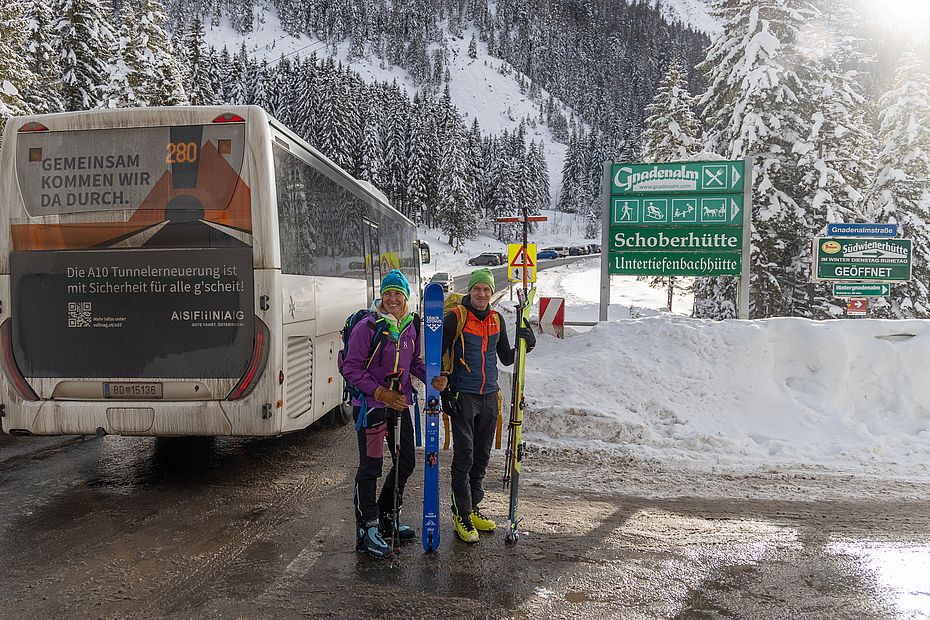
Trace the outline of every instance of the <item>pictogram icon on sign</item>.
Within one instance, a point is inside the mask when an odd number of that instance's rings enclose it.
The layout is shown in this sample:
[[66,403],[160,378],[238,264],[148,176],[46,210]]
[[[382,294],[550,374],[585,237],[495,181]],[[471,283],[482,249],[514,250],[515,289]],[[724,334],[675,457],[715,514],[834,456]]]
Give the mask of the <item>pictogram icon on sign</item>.
[[520,244],[519,249],[514,257],[509,263],[511,267],[535,267],[535,262],[528,254],[525,248]]
[[706,165],[703,167],[702,188],[707,190],[714,189],[727,189],[727,184],[726,177],[727,165]]

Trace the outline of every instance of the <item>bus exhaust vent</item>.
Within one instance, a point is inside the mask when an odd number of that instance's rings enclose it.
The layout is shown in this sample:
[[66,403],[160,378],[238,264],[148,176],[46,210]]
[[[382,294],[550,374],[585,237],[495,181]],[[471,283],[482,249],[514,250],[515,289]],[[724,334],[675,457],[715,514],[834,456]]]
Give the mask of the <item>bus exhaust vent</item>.
[[312,409],[313,348],[313,343],[308,336],[287,337],[284,374],[285,407],[286,415],[292,419],[298,418]]

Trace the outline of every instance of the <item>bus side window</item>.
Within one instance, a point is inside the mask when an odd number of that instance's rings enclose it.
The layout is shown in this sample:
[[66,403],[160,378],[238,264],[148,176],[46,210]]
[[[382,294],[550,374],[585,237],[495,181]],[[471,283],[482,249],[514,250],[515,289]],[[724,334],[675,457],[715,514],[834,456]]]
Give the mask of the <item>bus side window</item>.
[[363,240],[365,244],[365,252],[366,274],[369,284],[370,301],[374,301],[379,296],[381,276],[381,263],[378,226],[367,219],[363,219],[362,223],[363,231]]

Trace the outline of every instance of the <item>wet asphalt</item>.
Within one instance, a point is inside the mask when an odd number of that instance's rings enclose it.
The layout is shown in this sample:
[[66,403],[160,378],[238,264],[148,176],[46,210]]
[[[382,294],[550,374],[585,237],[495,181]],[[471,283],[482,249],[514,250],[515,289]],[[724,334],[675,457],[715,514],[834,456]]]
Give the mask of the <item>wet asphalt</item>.
[[[930,617],[930,506],[925,496],[891,502],[755,500],[735,494],[732,498],[644,497],[625,493],[621,482],[614,492],[586,492],[572,487],[572,476],[552,472],[583,467],[594,474],[622,466],[531,451],[524,466],[522,540],[515,546],[505,546],[502,533],[483,535],[479,544],[469,546],[454,539],[446,501],[440,551],[426,555],[418,543],[405,545],[394,560],[377,561],[354,551],[352,484],[356,457],[353,428],[319,424],[297,434],[268,439],[0,438],[0,618],[650,618],[697,619],[738,618],[896,619]],[[489,473],[485,511],[503,521],[506,498],[498,481],[503,457],[495,451]],[[423,468],[418,467],[409,486],[406,519],[418,525]],[[448,451],[441,454],[443,497],[448,497]]]

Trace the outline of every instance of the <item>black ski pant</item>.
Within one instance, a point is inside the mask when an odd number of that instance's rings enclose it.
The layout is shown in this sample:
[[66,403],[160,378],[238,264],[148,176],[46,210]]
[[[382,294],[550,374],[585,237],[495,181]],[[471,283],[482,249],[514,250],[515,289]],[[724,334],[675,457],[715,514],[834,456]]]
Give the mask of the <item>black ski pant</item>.
[[491,448],[495,435],[498,416],[498,391],[486,394],[459,393],[458,400],[461,409],[450,416],[453,436],[453,457],[451,470],[453,497],[453,511],[461,515],[468,515],[473,508],[479,505],[484,496],[483,482],[489,461]]
[[[393,512],[394,500],[395,468],[399,466],[399,490],[398,507],[402,504],[404,487],[415,466],[414,428],[408,407],[400,415],[400,451],[399,460],[395,452],[394,441],[395,425],[394,412],[383,409],[375,409],[369,412],[367,418],[367,426],[359,429],[357,433],[359,454],[359,464],[355,478],[354,501],[356,521],[359,525],[375,520],[381,515],[386,515]],[[393,464],[384,481],[380,495],[376,503],[377,482],[382,472],[384,438],[387,438],[389,449]],[[360,408],[354,407],[353,417],[357,421]]]

